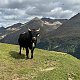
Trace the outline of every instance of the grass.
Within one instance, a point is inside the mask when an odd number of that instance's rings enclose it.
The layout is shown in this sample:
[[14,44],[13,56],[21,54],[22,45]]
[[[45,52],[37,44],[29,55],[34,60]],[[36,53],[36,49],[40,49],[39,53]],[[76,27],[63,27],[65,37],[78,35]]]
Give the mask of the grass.
[[52,51],[52,52],[46,50],[36,49],[35,48],[34,59],[30,59],[26,60],[25,51],[26,50],[22,51],[22,55],[20,55],[18,54],[19,50],[19,46],[15,45],[7,44],[0,43],[0,80],[80,80],[80,60],[66,53]]

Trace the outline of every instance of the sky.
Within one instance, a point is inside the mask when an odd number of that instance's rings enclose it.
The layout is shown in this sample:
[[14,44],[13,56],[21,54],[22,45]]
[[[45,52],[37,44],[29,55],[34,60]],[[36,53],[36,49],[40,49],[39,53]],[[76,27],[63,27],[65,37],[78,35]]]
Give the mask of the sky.
[[0,0],[0,27],[7,27],[15,23],[21,22],[22,23],[28,22],[30,20],[35,17],[43,18],[42,17],[57,19],[69,19],[76,14],[80,12],[80,0]]

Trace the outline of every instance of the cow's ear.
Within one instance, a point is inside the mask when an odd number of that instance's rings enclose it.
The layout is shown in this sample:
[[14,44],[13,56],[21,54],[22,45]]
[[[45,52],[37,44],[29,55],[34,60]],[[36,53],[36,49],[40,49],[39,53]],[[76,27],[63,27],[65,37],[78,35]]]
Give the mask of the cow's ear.
[[28,31],[31,31],[30,27],[29,29],[28,27]]

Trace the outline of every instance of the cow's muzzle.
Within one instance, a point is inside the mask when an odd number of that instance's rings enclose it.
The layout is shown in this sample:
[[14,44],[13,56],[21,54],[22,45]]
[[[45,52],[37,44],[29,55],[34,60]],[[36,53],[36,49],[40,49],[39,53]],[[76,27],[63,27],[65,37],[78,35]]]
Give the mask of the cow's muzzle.
[[32,37],[32,41],[36,41],[36,37]]

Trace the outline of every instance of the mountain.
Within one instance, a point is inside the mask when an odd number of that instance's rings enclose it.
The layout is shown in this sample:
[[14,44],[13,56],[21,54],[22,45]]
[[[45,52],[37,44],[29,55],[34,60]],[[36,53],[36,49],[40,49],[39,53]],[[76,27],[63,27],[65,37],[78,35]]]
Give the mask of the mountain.
[[[17,44],[18,42],[17,41],[20,34],[24,32],[27,32],[28,28],[28,27],[32,29],[36,28],[35,29],[41,28],[39,29],[41,29],[40,32],[41,35],[39,40],[40,42],[40,39],[45,38],[43,37],[47,37],[44,35],[48,35],[51,31],[57,30],[56,29],[61,25],[63,24],[61,22],[56,20],[57,21],[53,21],[53,23],[47,22],[49,21],[44,21],[36,17],[35,18],[28,22],[24,24],[21,24],[19,23],[15,25],[15,24],[7,28],[6,30],[11,31],[11,33],[10,33],[4,37],[4,38],[0,40],[2,42],[8,43]],[[17,25],[19,26],[16,26]],[[13,31],[14,30],[16,31]]]
[[0,27],[0,35],[5,32],[6,29],[4,27]]
[[74,16],[70,19],[65,22],[59,27],[54,31],[50,32],[48,36],[44,39],[40,40],[42,41],[40,42],[38,47],[44,49],[52,50],[66,52],[77,57],[78,58],[80,58],[80,13],[78,13],[78,14]]
[[55,19],[45,18],[40,19],[43,21],[48,21],[46,22],[52,23],[58,21],[62,23],[66,22],[68,20],[66,19]]
[[20,30],[20,29],[23,24],[21,23],[16,23],[18,24],[13,24],[13,25],[6,28],[6,30],[11,31],[15,31]]
[[4,27],[0,27],[0,32],[3,31],[5,31],[5,28]]
[[4,38],[5,35],[2,34],[5,34],[6,29],[4,27],[0,27],[0,39]]
[[[19,35],[24,32],[27,32],[28,28],[28,27],[32,29],[34,28],[36,29],[40,28],[41,29],[40,31],[41,37],[40,35],[38,42],[39,40],[37,47],[39,48],[54,51],[52,50],[57,51],[59,51],[68,53],[78,58],[80,58],[80,13],[78,13],[78,14],[74,16],[68,20],[64,19],[63,20],[61,19],[62,20],[58,19],[53,19],[55,20],[48,18],[44,18],[40,19],[36,17],[30,21],[24,24],[19,24],[19,27],[15,27],[13,24],[13,27],[9,27],[8,29],[10,29],[11,32],[7,35],[3,35],[2,39],[0,41],[1,42],[14,44],[18,44],[17,40],[18,40]],[[14,28],[19,28],[19,29],[15,31],[11,31]]]
[[23,24],[19,23],[15,24],[6,28],[2,27],[0,29],[0,39],[2,39],[9,35],[10,34],[15,32],[21,29],[21,28]]
[[35,58],[31,59],[26,60],[25,57],[26,59],[25,54],[26,56],[25,51],[26,53],[25,49],[23,50],[22,51],[22,55],[19,55],[19,47],[18,45],[6,44],[0,43],[0,79],[3,80],[54,80],[52,79],[57,80],[80,80],[80,60],[75,57],[72,56],[66,53],[59,52],[53,51],[49,51],[36,48],[34,52],[34,57]]
[[53,34],[54,34],[54,37],[65,37],[69,36],[67,37],[71,36],[80,37],[80,13],[79,13],[73,17],[66,22],[61,25]]

